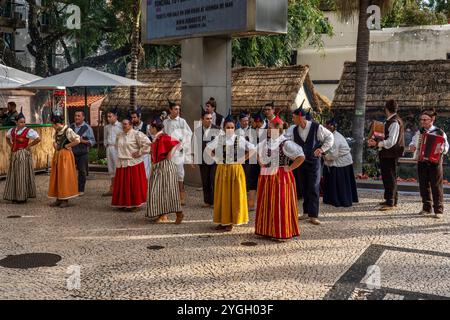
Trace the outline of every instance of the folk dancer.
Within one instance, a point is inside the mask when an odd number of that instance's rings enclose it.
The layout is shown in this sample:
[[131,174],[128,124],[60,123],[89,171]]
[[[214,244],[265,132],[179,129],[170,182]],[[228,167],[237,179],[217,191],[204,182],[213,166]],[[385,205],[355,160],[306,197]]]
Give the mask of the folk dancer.
[[295,170],[294,174],[296,181],[297,188],[302,188],[303,202],[303,214],[299,220],[307,220],[314,225],[320,225],[319,217],[320,195],[321,159],[322,155],[333,147],[334,139],[333,134],[323,126],[316,122],[306,119],[308,113],[300,107],[293,112],[293,121],[295,124],[288,129],[285,136],[302,147],[306,159],[302,166]]
[[175,163],[177,167],[177,172],[180,196],[182,206],[186,204],[186,194],[184,186],[184,181],[185,175],[184,164],[192,161],[190,149],[191,147],[192,131],[185,119],[180,117],[180,113],[181,109],[180,105],[169,100],[169,117],[163,122],[164,132],[176,140],[180,142],[181,146],[176,151],[172,159]]
[[204,208],[213,207],[214,203],[214,188],[216,168],[216,164],[212,158],[209,158],[205,151],[207,144],[213,140],[220,132],[220,128],[212,123],[212,116],[209,112],[203,111],[202,114],[202,124],[194,130],[194,136],[192,149],[194,153],[193,165],[198,165],[200,169],[202,184]]
[[447,154],[449,150],[449,143],[446,133],[441,129],[435,126],[434,124],[437,114],[434,109],[429,109],[422,112],[420,118],[421,129],[415,134],[409,147],[411,151],[416,152],[419,147],[419,139],[420,135],[426,133],[434,135],[439,135],[444,137],[444,142],[440,149],[441,155],[440,159],[438,163],[432,163],[429,161],[418,161],[418,172],[420,193],[422,200],[423,206],[420,214],[425,215],[432,215],[432,209],[434,209],[434,217],[438,219],[443,217],[444,210],[443,183],[443,155]]
[[150,150],[150,141],[148,137],[140,131],[134,130],[130,118],[122,120],[122,127],[123,131],[117,134],[116,143],[116,150],[118,158],[116,172],[114,180],[113,192],[111,205],[116,208],[136,211],[147,203],[148,180],[145,170],[144,159],[144,155],[149,154]]
[[[139,131],[143,133],[149,137],[148,132],[149,132],[149,128],[148,124],[142,121],[142,110],[141,106],[136,108],[138,109],[129,111],[129,118],[130,116],[132,122],[133,128],[135,131]],[[147,177],[147,180],[149,177],[151,168],[151,164],[150,155],[146,153],[143,157],[144,164]]]
[[213,222],[218,225],[215,230],[232,231],[233,226],[240,225],[248,223],[248,213],[246,187],[245,175],[242,164],[247,159],[256,152],[256,147],[247,141],[241,136],[235,135],[235,122],[231,114],[224,120],[224,132],[214,140],[207,144],[205,152],[218,163],[216,171],[214,190],[214,213]]
[[94,133],[92,127],[88,125],[85,121],[85,115],[83,111],[76,111],[74,116],[75,122],[71,125],[71,129],[78,135],[80,136],[80,144],[79,144],[71,149],[75,157],[75,161],[78,174],[78,187],[79,195],[83,196],[85,192],[86,181],[88,172],[89,160],[89,148],[93,147],[96,143]]
[[181,204],[178,181],[177,167],[175,163],[171,160],[175,153],[177,148],[180,147],[180,142],[163,132],[163,123],[158,117],[151,122],[150,129],[152,134],[155,138],[151,145],[151,149],[152,169],[149,186],[146,217],[151,218],[157,218],[156,223],[168,222],[168,214],[172,213],[176,213],[176,219],[175,224],[180,224],[184,217]]
[[31,148],[36,145],[41,141],[38,133],[34,130],[26,126],[26,121],[25,117],[21,111],[15,118],[16,123],[16,127],[9,129],[6,136],[7,142],[11,149],[11,154],[4,193],[4,200],[11,201],[14,203],[25,203],[30,198],[36,198],[36,190],[35,177],[32,157]]
[[224,116],[220,115],[222,114],[217,113],[217,103],[214,97],[210,97],[210,99],[206,102],[205,106],[205,111],[211,114],[213,119],[213,124],[221,128],[223,128],[224,122]]
[[403,122],[397,113],[398,111],[398,103],[394,100],[390,100],[386,102],[384,110],[387,117],[385,124],[384,140],[379,142],[378,142],[373,139],[368,139],[368,147],[377,147],[379,151],[378,153],[383,184],[385,189],[384,196],[385,201],[379,204],[381,205],[380,211],[387,211],[392,210],[397,206],[398,200],[397,175],[398,159],[403,156],[405,147],[404,138],[404,127]]
[[261,172],[258,185],[258,203],[256,211],[255,227],[255,231],[257,235],[268,237],[279,240],[286,240],[300,235],[298,217],[296,185],[294,176],[292,171],[304,163],[305,157],[302,148],[294,142],[287,139],[284,135],[283,121],[277,116],[269,123],[269,128],[268,132],[269,138],[258,145],[258,158],[261,164]]
[[54,130],[55,130],[54,143],[55,152],[52,161],[48,195],[49,198],[57,199],[49,206],[56,207],[65,208],[69,206],[68,200],[79,196],[78,185],[78,181],[74,155],[71,149],[80,143],[81,137],[74,132],[70,127],[66,125],[63,117],[59,115],[52,115],[51,120]]
[[117,107],[112,109],[107,112],[107,118],[108,124],[104,128],[104,144],[106,148],[106,152],[108,168],[108,172],[111,178],[111,181],[109,191],[103,194],[104,197],[108,197],[112,196],[113,192],[114,179],[116,171],[117,161],[118,161],[116,145],[116,140],[119,133],[123,131],[122,125],[118,120],[118,111]]
[[329,120],[326,124],[326,128],[333,133],[334,139],[333,147],[324,155],[324,165],[323,174],[324,180],[323,203],[338,207],[351,207],[353,203],[357,203],[358,199],[357,188],[353,166],[353,162],[351,153],[351,149],[343,135],[337,131],[337,124],[335,120]]
[[17,106],[15,102],[11,101],[7,103],[7,113],[2,116],[2,126],[8,127],[7,126],[13,127],[16,126],[16,118],[19,114],[17,111]]

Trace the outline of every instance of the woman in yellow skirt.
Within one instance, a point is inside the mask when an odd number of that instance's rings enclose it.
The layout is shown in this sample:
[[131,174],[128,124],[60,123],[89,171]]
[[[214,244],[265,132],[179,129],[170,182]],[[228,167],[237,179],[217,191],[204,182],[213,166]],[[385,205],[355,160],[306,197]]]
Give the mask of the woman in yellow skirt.
[[256,152],[256,147],[250,143],[242,136],[235,135],[235,123],[233,118],[230,114],[224,121],[224,132],[208,144],[205,151],[209,156],[215,160],[218,165],[216,171],[214,189],[214,213],[213,222],[218,225],[216,230],[232,231],[234,225],[248,224],[248,212],[245,174],[242,165],[245,161]]
[[77,178],[77,174],[74,156],[72,152],[72,148],[80,143],[80,136],[75,133],[71,128],[64,124],[64,117],[53,115],[51,120],[55,131],[55,139],[54,144],[55,152],[52,161],[48,197],[56,199],[56,201],[49,206],[63,208],[68,207],[68,200],[79,196]]

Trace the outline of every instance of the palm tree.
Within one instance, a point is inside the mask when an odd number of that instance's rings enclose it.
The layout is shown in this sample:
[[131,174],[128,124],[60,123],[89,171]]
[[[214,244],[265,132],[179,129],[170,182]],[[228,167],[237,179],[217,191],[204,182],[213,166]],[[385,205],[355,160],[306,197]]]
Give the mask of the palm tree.
[[367,94],[368,64],[369,60],[370,40],[370,30],[368,29],[367,22],[369,15],[367,12],[368,7],[373,4],[379,5],[383,11],[392,5],[393,0],[335,0],[336,8],[341,20],[346,21],[351,18],[357,9],[359,12],[358,33],[357,40],[356,63],[355,101],[355,105],[352,132],[355,142],[353,148],[354,165],[356,174],[361,173],[362,171],[365,130],[365,117]]
[[[140,58],[142,55],[142,51],[143,49],[140,42],[140,32],[142,11],[141,6],[143,0],[134,0],[132,7],[133,25],[131,46],[132,44],[131,57],[130,78],[137,81],[138,73],[138,69]],[[130,106],[133,110],[137,108],[137,87],[130,87]]]

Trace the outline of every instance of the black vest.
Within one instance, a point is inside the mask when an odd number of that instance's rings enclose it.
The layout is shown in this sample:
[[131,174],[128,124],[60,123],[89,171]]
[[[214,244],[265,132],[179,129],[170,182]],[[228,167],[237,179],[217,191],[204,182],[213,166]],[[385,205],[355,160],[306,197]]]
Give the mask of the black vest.
[[[278,166],[281,167],[290,165],[290,158],[285,155],[283,149],[284,145],[286,141],[285,141],[281,143],[280,142],[278,153]],[[272,151],[270,147],[271,146],[269,146],[267,154],[269,160],[270,158],[272,162],[271,156],[272,158]],[[268,167],[269,167],[273,164],[271,163],[270,163],[265,166]]]
[[[76,146],[72,148],[73,154],[76,156],[80,156],[87,155],[89,150],[89,147],[85,144],[84,144],[81,143]],[[82,138],[83,134],[85,134],[89,129],[88,125],[86,124],[80,128],[80,129],[77,134]],[[75,124],[71,124],[71,129],[75,131]]]
[[310,163],[320,163],[321,159],[314,156],[314,151],[321,147],[321,144],[317,138],[317,134],[319,127],[319,123],[312,121],[310,129],[306,141],[303,141],[298,131],[298,125],[294,129],[294,142],[301,146],[305,155],[305,162]]
[[58,151],[63,149],[66,145],[70,144],[70,142],[66,134],[68,129],[67,127],[61,135],[56,134],[55,136],[55,140],[57,147],[57,149]]
[[216,114],[216,120],[214,124],[219,127],[221,126],[222,122],[222,121],[224,118],[223,116],[217,113]]
[[396,143],[392,148],[388,149],[383,148],[379,153],[379,158],[399,158],[403,156],[405,148],[404,127],[403,123],[401,119],[398,115],[395,115],[385,123],[385,140],[389,139],[389,129],[392,124],[396,122],[399,124],[399,135],[398,139]]

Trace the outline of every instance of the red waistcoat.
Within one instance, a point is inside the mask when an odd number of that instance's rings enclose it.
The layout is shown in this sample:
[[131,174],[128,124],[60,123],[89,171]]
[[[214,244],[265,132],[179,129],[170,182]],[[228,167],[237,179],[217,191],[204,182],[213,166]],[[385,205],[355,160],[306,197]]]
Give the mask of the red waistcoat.
[[19,150],[27,148],[29,143],[30,139],[27,138],[27,135],[30,129],[26,127],[20,135],[15,134],[17,130],[18,129],[14,128],[11,133],[11,136],[13,144],[12,152],[15,152]]

